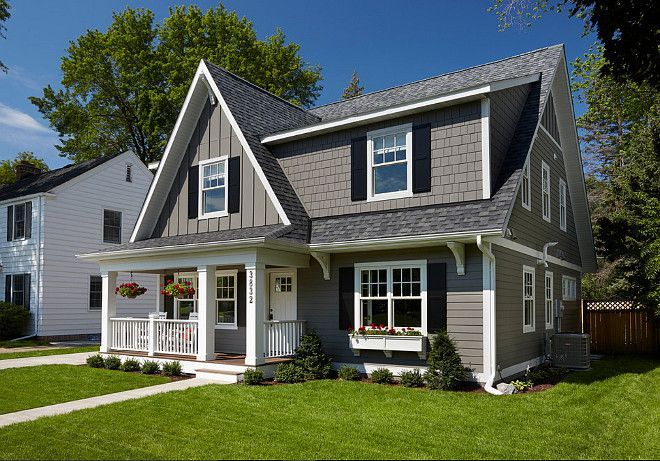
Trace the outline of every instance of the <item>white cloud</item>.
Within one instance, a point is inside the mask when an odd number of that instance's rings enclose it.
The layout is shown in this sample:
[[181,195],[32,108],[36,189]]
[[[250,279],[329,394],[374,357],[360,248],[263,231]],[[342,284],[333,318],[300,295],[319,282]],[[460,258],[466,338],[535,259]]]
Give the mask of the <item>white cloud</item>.
[[8,73],[0,72],[0,80],[4,79],[9,82],[13,82],[16,86],[22,86],[35,91],[41,91],[44,85],[42,85],[35,80],[32,76],[32,74],[21,67],[13,64],[8,64],[9,68],[7,72]]
[[49,128],[43,125],[31,116],[25,113],[4,104],[0,102],[0,129],[5,128],[16,129],[27,132],[30,132],[38,134],[54,134],[54,132]]

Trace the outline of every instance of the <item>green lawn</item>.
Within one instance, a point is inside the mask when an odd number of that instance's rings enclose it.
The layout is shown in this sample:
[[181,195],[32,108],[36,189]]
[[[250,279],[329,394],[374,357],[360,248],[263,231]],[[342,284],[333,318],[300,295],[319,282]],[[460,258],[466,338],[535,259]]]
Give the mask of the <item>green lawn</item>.
[[594,371],[571,374],[567,381],[546,392],[500,397],[478,394],[440,392],[352,382],[320,381],[303,384],[260,387],[212,385],[125,402],[8,427],[0,429],[0,458],[145,459],[252,458],[657,458],[660,454],[660,360],[619,358],[594,363]]
[[94,352],[99,350],[99,346],[82,346],[78,347],[67,347],[51,349],[37,349],[29,351],[15,352],[8,352],[0,353],[0,360],[13,359],[20,358],[55,355],[89,352]]
[[75,400],[168,382],[169,378],[151,376],[92,368],[85,366],[59,365],[34,366],[33,367],[15,368],[0,370],[0,414]]

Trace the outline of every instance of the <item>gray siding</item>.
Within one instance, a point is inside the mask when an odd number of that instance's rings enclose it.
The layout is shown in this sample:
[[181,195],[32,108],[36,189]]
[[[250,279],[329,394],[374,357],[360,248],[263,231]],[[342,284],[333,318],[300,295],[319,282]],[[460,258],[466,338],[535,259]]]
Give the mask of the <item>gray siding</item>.
[[547,102],[546,106],[542,115],[541,123],[544,128],[546,128],[553,138],[557,143],[561,144],[558,126],[552,93],[551,93]]
[[[310,216],[314,218],[318,217],[473,200],[481,198],[481,103],[477,101],[406,117],[293,142],[271,148]],[[363,136],[369,131],[411,122],[415,124],[431,123],[432,192],[416,194],[410,198],[369,202],[352,202],[350,185],[351,165],[350,151],[351,139]]]
[[[566,175],[563,158],[561,151],[546,133],[540,129],[532,147],[530,169],[531,193],[531,211],[522,207],[520,190],[517,195],[508,225],[513,230],[516,237],[516,242],[541,251],[544,244],[553,241],[558,241],[559,245],[549,249],[549,254],[556,256],[558,250],[563,251],[566,260],[575,264],[581,265],[581,261],[573,215],[570,193],[567,189],[567,232],[560,230],[559,223],[559,178],[566,180]],[[545,161],[550,167],[551,191],[551,222],[544,221],[542,214],[541,161]]]
[[464,364],[476,372],[482,372],[483,353],[482,348],[482,264],[481,253],[473,246],[466,247],[466,276],[457,276],[454,257],[447,248],[429,248],[414,250],[343,254],[333,255],[331,279],[327,282],[323,278],[321,268],[315,260],[309,269],[298,271],[298,319],[307,320],[308,327],[314,329],[321,337],[328,353],[338,362],[424,365],[425,361],[420,360],[416,354],[395,352],[392,358],[386,358],[381,351],[363,351],[359,357],[355,357],[349,347],[347,332],[339,329],[339,316],[338,301],[339,295],[338,276],[339,268],[350,266],[358,262],[366,262],[425,259],[429,262],[447,262],[448,310],[448,331],[457,343],[458,349]]
[[[281,222],[278,214],[263,185],[257,175],[237,136],[219,105],[212,106],[207,102],[201,114],[196,128],[192,136],[153,233],[151,237],[162,237],[200,233],[231,229],[262,226]],[[188,219],[188,171],[191,166],[196,165],[201,161],[224,155],[241,158],[241,206],[239,212],[230,214],[226,217],[206,219]]]

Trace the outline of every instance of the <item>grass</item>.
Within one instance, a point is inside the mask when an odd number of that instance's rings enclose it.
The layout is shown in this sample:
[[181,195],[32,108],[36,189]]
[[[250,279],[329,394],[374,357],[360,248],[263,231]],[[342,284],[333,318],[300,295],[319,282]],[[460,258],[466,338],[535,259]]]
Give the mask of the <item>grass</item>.
[[14,348],[23,347],[44,346],[49,346],[51,343],[47,341],[35,339],[25,339],[23,340],[16,340],[0,341],[0,348]]
[[79,347],[67,347],[48,349],[39,349],[28,351],[0,353],[0,360],[13,359],[31,357],[45,356],[67,354],[87,352],[94,352],[99,350],[99,346],[81,346]]
[[660,441],[657,431],[660,426],[660,361],[641,358],[616,358],[594,363],[593,371],[572,373],[566,381],[545,392],[499,397],[484,394],[440,392],[355,382],[319,381],[302,384],[273,386],[226,386],[212,385],[159,395],[11,426],[0,429],[0,458],[100,459],[295,458],[391,459],[410,458],[656,458],[660,452]]
[[117,392],[169,382],[167,378],[91,368],[86,366],[58,365],[46,365],[33,367],[15,368],[0,370],[0,383],[2,383],[0,395],[0,414],[7,413]]

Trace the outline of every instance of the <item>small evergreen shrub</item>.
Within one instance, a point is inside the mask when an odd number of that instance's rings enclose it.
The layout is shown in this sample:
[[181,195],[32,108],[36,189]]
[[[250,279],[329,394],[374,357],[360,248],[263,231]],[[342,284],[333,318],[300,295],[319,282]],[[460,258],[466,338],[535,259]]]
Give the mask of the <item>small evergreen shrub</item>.
[[104,368],[105,364],[104,358],[99,354],[95,354],[87,358],[86,361],[87,365],[93,368]]
[[164,363],[162,367],[162,371],[165,376],[180,376],[182,372],[182,370],[180,362],[176,361],[171,361],[173,362],[168,362]]
[[31,313],[27,308],[2,301],[0,301],[0,340],[9,340],[24,336],[30,323]]
[[342,365],[338,371],[338,375],[339,379],[346,381],[352,381],[360,379],[360,375],[357,369],[351,366],[346,365]]
[[372,382],[380,384],[388,384],[392,382],[393,378],[393,373],[389,370],[385,368],[380,368],[372,371],[371,378]]
[[430,389],[434,389],[449,390],[456,389],[465,378],[465,370],[462,364],[454,343],[445,330],[441,331],[433,339],[430,352],[427,360],[428,370],[424,375],[427,385]]
[[318,379],[324,379],[328,377],[332,371],[331,358],[324,353],[321,340],[316,333],[310,332],[303,336],[300,343],[295,352],[296,356],[294,362],[303,372],[305,379],[309,380]]
[[152,361],[145,361],[142,366],[142,373],[145,374],[158,374],[160,371],[160,365],[158,362]]
[[274,378],[276,382],[285,383],[297,383],[305,381],[305,375],[303,370],[299,366],[292,362],[282,364],[277,367]]
[[121,370],[127,372],[136,372],[140,371],[141,367],[140,362],[134,359],[126,359],[121,366]]
[[529,389],[534,385],[532,381],[527,380],[529,381],[514,380],[516,381],[511,381],[510,384],[519,392],[523,392]]
[[121,360],[119,357],[115,356],[108,356],[104,361],[105,368],[109,370],[119,370],[121,366]]
[[258,369],[247,369],[244,373],[244,383],[247,385],[257,385],[262,383],[264,379],[263,372]]
[[409,387],[413,388],[424,387],[424,380],[419,370],[416,369],[414,370],[405,371],[400,374],[400,384],[405,387]]

